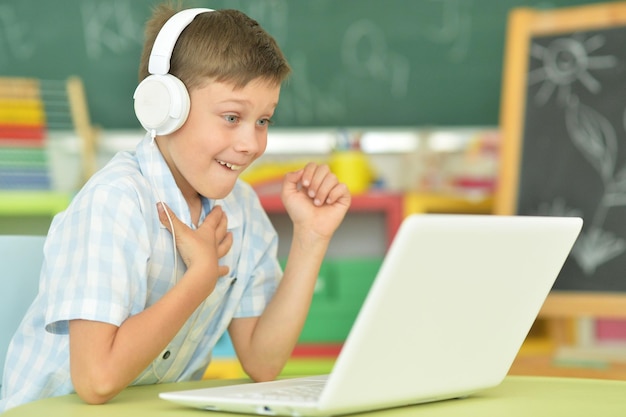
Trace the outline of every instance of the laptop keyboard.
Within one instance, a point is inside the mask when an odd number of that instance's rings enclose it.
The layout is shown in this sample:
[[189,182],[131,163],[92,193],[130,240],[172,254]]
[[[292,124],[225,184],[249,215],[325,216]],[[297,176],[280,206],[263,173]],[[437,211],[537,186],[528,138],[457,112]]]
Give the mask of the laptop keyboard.
[[324,382],[313,382],[304,384],[278,388],[261,392],[249,393],[244,393],[238,394],[238,397],[255,399],[259,399],[293,401],[304,401],[308,402],[315,401],[319,398],[324,386]]

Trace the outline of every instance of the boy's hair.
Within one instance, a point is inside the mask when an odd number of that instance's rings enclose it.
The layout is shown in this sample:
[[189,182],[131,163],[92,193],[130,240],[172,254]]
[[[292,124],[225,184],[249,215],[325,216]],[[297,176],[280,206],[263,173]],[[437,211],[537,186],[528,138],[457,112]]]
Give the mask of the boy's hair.
[[[237,88],[242,88],[257,77],[279,85],[286,79],[291,70],[287,61],[275,40],[254,20],[238,10],[217,10],[213,12],[203,13],[196,16],[180,35],[172,53],[169,73],[180,79],[189,90],[202,87],[208,80],[233,83]],[[149,58],[156,36],[167,20],[181,8],[165,3],[155,7],[152,17],[147,22],[145,32],[145,41],[139,69],[139,82],[149,75],[148,68]]]

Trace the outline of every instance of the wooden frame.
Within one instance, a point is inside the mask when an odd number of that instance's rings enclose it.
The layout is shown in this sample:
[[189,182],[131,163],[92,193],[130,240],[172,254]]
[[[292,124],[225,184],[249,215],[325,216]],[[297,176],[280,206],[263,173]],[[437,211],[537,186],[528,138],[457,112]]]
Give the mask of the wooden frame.
[[[500,116],[500,125],[503,137],[500,158],[499,182],[494,201],[494,214],[508,215],[516,213],[517,206],[519,177],[524,124],[530,40],[533,36],[554,35],[626,25],[626,2],[614,2],[547,10],[538,10],[527,8],[514,9],[509,16],[505,49]],[[547,299],[539,316],[552,319],[558,322],[565,318],[589,317],[596,318],[626,318],[626,294],[554,291]]]
[[74,126],[75,131],[81,140],[82,150],[82,154],[83,182],[85,182],[97,171],[97,130],[92,124],[89,115],[87,101],[82,80],[76,76],[72,76],[68,78],[66,85],[68,98],[70,104],[71,116]]

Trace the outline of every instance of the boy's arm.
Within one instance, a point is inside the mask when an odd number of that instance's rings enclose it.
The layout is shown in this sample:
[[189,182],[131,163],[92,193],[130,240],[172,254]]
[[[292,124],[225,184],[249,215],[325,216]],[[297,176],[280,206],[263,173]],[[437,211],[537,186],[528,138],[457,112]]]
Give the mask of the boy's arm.
[[[226,231],[226,217],[218,206],[207,217],[197,231],[192,231],[172,215],[177,237],[177,246],[188,269],[180,281],[157,302],[140,313],[130,317],[118,327],[111,324],[86,320],[72,320],[69,325],[70,341],[70,362],[72,382],[76,391],[83,400],[89,403],[103,403],[111,399],[130,384],[161,352],[173,338],[198,306],[214,289],[217,278],[229,272],[227,267],[218,265],[217,261],[228,252],[232,243],[232,235]],[[169,222],[160,209],[161,222],[169,228]]]
[[260,317],[234,319],[229,327],[229,332],[239,359],[245,371],[253,380],[260,381],[271,380],[276,378],[289,358],[302,330],[309,309],[320,267],[333,234],[343,219],[349,207],[351,199],[346,186],[338,182],[336,176],[324,165],[308,164],[303,170],[288,174],[283,185],[282,200],[294,225],[292,242],[282,281],[268,306]]

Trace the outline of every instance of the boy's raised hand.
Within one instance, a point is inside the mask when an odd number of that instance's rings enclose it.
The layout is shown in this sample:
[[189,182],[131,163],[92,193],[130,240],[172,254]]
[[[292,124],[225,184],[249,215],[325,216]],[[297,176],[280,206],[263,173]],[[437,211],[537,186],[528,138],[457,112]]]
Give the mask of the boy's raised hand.
[[[205,268],[206,273],[205,277],[211,277],[207,282],[211,285],[208,289],[212,291],[218,278],[227,274],[229,270],[228,266],[218,264],[219,259],[226,255],[232,246],[232,234],[227,231],[227,217],[220,206],[215,206],[196,230],[192,229],[177,218],[171,209],[163,203],[158,203],[159,221],[172,233],[172,224],[175,231],[175,240],[177,249],[188,269],[195,268]],[[167,217],[168,212],[172,223]]]
[[346,184],[340,183],[327,165],[321,165],[314,163],[308,163],[303,169],[286,174],[283,184],[281,197],[284,205],[295,227],[301,226],[325,238],[330,238],[342,221],[351,203],[351,197]]

